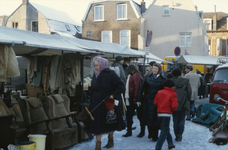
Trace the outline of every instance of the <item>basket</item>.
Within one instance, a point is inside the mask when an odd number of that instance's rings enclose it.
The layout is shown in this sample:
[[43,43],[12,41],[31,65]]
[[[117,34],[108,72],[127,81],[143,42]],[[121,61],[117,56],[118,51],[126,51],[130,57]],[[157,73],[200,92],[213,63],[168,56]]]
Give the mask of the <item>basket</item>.
[[85,109],[81,111],[77,117],[77,119],[85,124],[86,124],[86,122],[88,115],[87,111]]

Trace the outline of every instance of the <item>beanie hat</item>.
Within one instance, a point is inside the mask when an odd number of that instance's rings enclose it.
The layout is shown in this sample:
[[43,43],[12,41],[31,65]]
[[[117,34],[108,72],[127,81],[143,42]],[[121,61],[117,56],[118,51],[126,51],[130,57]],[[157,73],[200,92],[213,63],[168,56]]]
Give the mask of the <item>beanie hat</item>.
[[115,60],[116,58],[116,62],[118,62],[122,60],[124,60],[124,59],[121,55],[117,55],[119,56],[116,56]]

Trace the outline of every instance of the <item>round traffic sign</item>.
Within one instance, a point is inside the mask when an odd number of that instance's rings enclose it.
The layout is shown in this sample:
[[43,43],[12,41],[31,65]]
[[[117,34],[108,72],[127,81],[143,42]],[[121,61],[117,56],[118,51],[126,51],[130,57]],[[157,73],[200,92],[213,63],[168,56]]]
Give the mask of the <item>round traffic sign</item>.
[[176,47],[174,51],[174,54],[177,56],[179,56],[181,52],[181,51],[180,47]]
[[146,47],[150,47],[149,46],[152,40],[152,31],[150,31],[147,36],[146,43]]

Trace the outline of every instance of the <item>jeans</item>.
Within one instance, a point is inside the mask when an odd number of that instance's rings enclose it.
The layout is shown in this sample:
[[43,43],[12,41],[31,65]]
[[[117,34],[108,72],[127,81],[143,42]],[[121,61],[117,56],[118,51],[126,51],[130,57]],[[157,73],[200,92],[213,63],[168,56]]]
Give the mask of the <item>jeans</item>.
[[173,125],[174,131],[176,138],[178,135],[182,135],[184,131],[185,121],[185,111],[175,111],[172,113],[173,119]]
[[186,113],[187,119],[191,119],[191,115],[195,114],[195,105],[194,101],[190,101],[190,111],[186,111]]
[[172,137],[170,133],[170,129],[169,127],[170,121],[170,117],[160,117],[162,125],[161,126],[161,132],[158,140],[156,144],[156,149],[161,149],[163,144],[165,140],[166,139],[167,139],[168,145],[168,146],[172,146],[174,145],[173,142]]

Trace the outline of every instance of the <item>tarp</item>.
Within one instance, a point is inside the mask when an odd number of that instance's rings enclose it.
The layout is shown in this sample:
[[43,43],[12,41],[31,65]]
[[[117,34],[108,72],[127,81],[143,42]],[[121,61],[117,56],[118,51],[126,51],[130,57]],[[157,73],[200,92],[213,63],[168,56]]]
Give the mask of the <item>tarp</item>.
[[196,110],[196,115],[197,117],[192,120],[193,122],[202,124],[203,125],[207,127],[209,127],[215,123],[219,118],[219,116],[220,116],[224,106],[223,105],[208,103],[207,104],[203,104],[199,105],[197,109]]
[[[144,57],[144,52],[133,50],[126,46],[121,45],[114,43],[106,43],[95,41],[79,39],[78,38],[56,35],[52,35],[39,33],[11,28],[0,26],[0,43],[7,44],[5,43],[11,44],[13,41],[15,45],[14,48],[16,55],[20,56],[21,55],[34,55],[32,56],[39,55],[61,55],[62,53],[77,52],[81,53],[82,54],[89,54],[93,53],[102,54],[108,57],[110,56],[114,57],[118,55],[122,55],[125,57]],[[157,57],[152,54],[148,55],[152,58],[160,59]]]
[[203,56],[187,55],[182,55],[179,59],[177,63],[182,64],[196,64],[211,65],[218,65],[217,60],[221,57],[211,56]]

